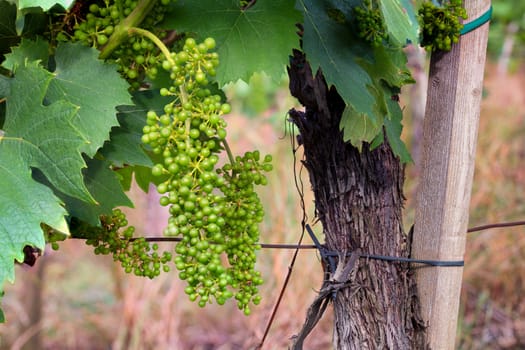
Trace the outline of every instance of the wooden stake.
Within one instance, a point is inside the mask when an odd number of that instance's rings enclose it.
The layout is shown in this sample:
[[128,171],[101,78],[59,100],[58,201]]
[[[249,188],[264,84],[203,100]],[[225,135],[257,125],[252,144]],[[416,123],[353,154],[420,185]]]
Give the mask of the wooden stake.
[[[412,252],[413,258],[450,261],[463,259],[464,255],[474,165],[488,32],[488,23],[460,37],[460,41],[447,53],[436,53],[432,55],[424,127],[423,154],[421,180],[418,192]],[[417,270],[417,281],[423,319],[428,322],[427,337],[431,349],[441,350],[454,349],[463,267],[422,267]],[[479,17],[488,10],[491,0],[465,0],[465,7],[471,21]]]

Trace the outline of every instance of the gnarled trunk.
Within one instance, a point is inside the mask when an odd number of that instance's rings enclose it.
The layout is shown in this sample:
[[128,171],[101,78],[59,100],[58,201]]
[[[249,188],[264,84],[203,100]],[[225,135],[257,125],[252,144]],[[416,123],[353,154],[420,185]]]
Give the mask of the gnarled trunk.
[[[344,254],[360,249],[361,253],[392,256],[408,257],[410,248],[403,230],[402,219],[404,169],[386,142],[371,152],[366,144],[361,151],[344,142],[339,124],[345,104],[334,88],[328,89],[320,71],[314,76],[302,52],[295,51],[289,70],[290,91],[306,108],[304,112],[291,110],[289,115],[300,131],[300,141],[304,148],[305,166],[308,170],[315,197],[316,213],[322,225],[327,249]],[[409,265],[405,263],[366,259],[359,259],[354,269],[346,278],[345,287],[338,290],[333,300],[335,318],[334,327],[334,348],[341,349],[424,349],[424,330],[418,317],[416,289]]]

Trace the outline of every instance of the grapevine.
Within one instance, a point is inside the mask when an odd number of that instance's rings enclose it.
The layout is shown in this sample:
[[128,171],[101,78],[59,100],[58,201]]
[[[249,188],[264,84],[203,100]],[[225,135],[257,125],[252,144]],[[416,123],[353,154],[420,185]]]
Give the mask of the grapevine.
[[[147,113],[147,124],[143,130],[143,142],[151,147],[153,152],[162,155],[163,163],[154,164],[151,172],[156,176],[169,176],[168,180],[158,185],[157,190],[161,195],[160,204],[168,207],[171,215],[165,234],[169,236],[182,236],[182,241],[177,245],[175,262],[180,278],[187,281],[188,285],[185,290],[191,300],[204,307],[213,297],[219,305],[234,296],[239,307],[246,314],[250,313],[249,302],[258,303],[260,299],[257,286],[262,283],[260,273],[254,270],[255,256],[259,234],[258,226],[263,216],[263,210],[254,186],[267,184],[264,172],[271,170],[271,155],[261,159],[258,151],[246,153],[242,156],[234,157],[226,141],[226,123],[223,116],[231,111],[230,105],[222,102],[221,95],[211,93],[211,82],[219,62],[217,53],[212,52],[216,45],[214,39],[208,37],[200,44],[192,38],[187,38],[181,52],[170,53],[162,63],[162,68],[170,73],[172,86],[160,89],[161,95],[172,98],[160,116],[152,110]],[[229,161],[219,168],[220,154],[225,150]]]
[[422,28],[421,35],[421,46],[428,48],[433,51],[439,50],[446,51],[450,51],[452,44],[459,41],[460,32],[463,27],[460,19],[467,19],[467,15],[465,10],[462,6],[462,0],[450,0],[443,6],[436,6],[433,2],[429,1],[424,2],[418,11],[420,26]]

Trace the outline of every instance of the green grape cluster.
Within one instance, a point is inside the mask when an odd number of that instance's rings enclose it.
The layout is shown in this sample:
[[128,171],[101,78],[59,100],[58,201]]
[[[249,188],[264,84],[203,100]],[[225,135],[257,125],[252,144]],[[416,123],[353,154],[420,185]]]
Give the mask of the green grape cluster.
[[421,34],[421,46],[425,47],[433,51],[441,50],[450,52],[452,44],[459,41],[460,32],[463,27],[460,19],[466,19],[467,15],[466,11],[462,6],[462,0],[450,0],[442,6],[437,6],[431,1],[424,2],[418,12],[418,18],[422,29]]
[[86,238],[86,244],[93,246],[95,254],[107,255],[112,254],[114,260],[120,262],[126,273],[133,273],[138,276],[153,278],[159,275],[161,271],[168,272],[171,270],[168,264],[172,261],[172,253],[168,251],[159,254],[159,248],[157,243],[150,244],[144,237],[137,238],[133,238],[133,234],[135,230],[133,226],[126,227],[128,224],[125,214],[119,209],[115,209],[111,216],[103,216],[101,219],[101,227],[84,226],[79,231],[78,236]]
[[[166,181],[158,185],[157,190],[161,194],[160,205],[169,206],[170,217],[165,235],[182,237],[176,248],[175,264],[181,279],[189,283],[185,290],[191,301],[197,301],[200,306],[204,306],[214,298],[218,304],[224,304],[227,299],[234,297],[240,309],[246,314],[250,313],[249,302],[256,304],[260,301],[257,288],[262,282],[260,273],[255,270],[255,252],[259,238],[259,224],[263,217],[263,210],[255,189],[256,185],[264,185],[267,181],[264,173],[271,170],[271,156],[261,157],[258,151],[248,152],[241,156],[233,157],[226,140],[226,123],[223,116],[231,111],[230,105],[222,102],[221,96],[211,92],[210,83],[219,62],[217,53],[212,51],[215,46],[215,39],[207,38],[201,44],[188,37],[181,52],[174,53],[162,62],[162,68],[170,72],[172,86],[160,90],[161,95],[172,97],[160,115],[152,110],[147,113],[147,124],[143,129],[142,141],[150,146],[154,153],[162,155],[163,162],[154,165],[151,172],[156,176],[169,176]],[[229,162],[220,167],[220,153],[227,152]]]
[[363,3],[364,7],[357,6],[353,8],[353,12],[357,29],[358,36],[371,44],[371,45],[376,47],[382,45],[384,41],[388,39],[388,34],[387,29],[384,23],[383,17],[381,12],[374,0],[368,0]]
[[[100,48],[106,45],[119,25],[137,6],[138,0],[129,0],[121,1],[109,0],[102,3],[95,2],[89,5],[85,20],[76,22],[73,27],[72,40],[81,42],[88,46]],[[153,80],[158,73],[157,64],[161,56],[153,43],[145,37],[129,36],[111,55],[119,66],[123,76],[129,80],[134,88],[140,87],[138,81],[144,73]],[[147,15],[141,24],[141,28],[153,31],[160,39],[165,35],[165,31],[154,29],[155,25],[163,19],[171,0],[161,0]],[[62,31],[57,38],[64,41],[69,40],[66,33]]]

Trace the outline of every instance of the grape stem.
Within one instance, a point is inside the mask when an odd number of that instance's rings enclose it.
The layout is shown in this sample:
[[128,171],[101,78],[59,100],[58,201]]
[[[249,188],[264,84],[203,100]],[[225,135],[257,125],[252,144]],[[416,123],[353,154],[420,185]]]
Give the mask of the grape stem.
[[140,25],[157,3],[157,0],[139,0],[136,7],[120,24],[116,26],[106,45],[101,50],[99,57],[101,59],[107,59],[127,38],[129,34],[129,29]]
[[[183,107],[188,101],[188,94],[184,85],[180,85],[179,88],[180,95],[180,99],[182,103]],[[185,120],[186,133],[188,136],[190,132],[191,126],[191,122],[190,117]],[[191,147],[189,139],[189,136],[186,139],[186,145],[188,149]]]
[[179,88],[179,89],[181,96],[180,95],[181,99],[182,105],[186,104],[188,101],[188,94],[184,85],[180,85]]
[[226,139],[221,140],[221,141],[226,151],[231,165],[232,165],[235,163],[235,159],[232,152],[230,147]]
[[132,27],[128,28],[128,34],[131,35],[135,35],[137,34],[145,37],[151,40],[160,50],[170,64],[175,65],[175,62],[171,56],[170,50],[166,47],[166,46],[156,35],[149,31],[141,28],[135,27]]

